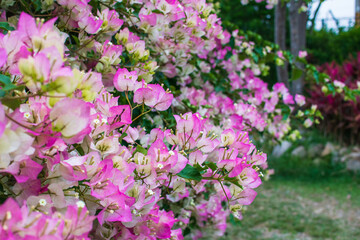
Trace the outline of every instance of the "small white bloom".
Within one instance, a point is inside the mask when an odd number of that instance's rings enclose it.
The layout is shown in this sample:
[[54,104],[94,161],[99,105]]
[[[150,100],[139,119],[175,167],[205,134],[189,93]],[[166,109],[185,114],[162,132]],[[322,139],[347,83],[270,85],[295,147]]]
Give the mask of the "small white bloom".
[[100,123],[99,119],[95,119],[93,120],[94,124],[99,124]]
[[25,112],[24,115],[24,117],[28,119],[31,115],[29,112]]
[[172,156],[176,154],[172,151],[169,151],[169,155]]
[[147,192],[148,192],[148,194],[152,196],[154,193],[150,188]]
[[84,208],[85,207],[85,203],[82,201],[78,201],[76,204],[78,208]]
[[345,86],[345,84],[344,83],[337,80],[335,80],[334,83],[335,86],[339,88],[344,88]]
[[161,169],[164,168],[164,165],[160,163],[157,165],[157,168]]
[[41,206],[46,206],[47,202],[45,199],[41,199],[40,198],[39,203]]

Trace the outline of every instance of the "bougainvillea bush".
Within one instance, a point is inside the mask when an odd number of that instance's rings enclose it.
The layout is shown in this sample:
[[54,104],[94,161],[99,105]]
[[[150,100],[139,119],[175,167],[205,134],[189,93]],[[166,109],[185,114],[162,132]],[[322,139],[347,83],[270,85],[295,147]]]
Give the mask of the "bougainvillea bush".
[[240,219],[242,206],[251,204],[267,168],[266,157],[250,140],[252,132],[261,132],[277,139],[298,137],[298,132],[290,129],[290,116],[300,116],[295,112],[305,103],[303,95],[291,96],[283,84],[275,84],[270,90],[260,77],[269,68],[260,61],[258,56],[277,56],[270,47],[260,47],[246,40],[235,31],[231,33],[224,31],[210,4],[196,0],[146,0],[116,1],[76,0],[34,1],[2,1],[0,47],[0,201],[0,239],[181,239],[216,238],[222,236],[226,229],[226,220],[230,213]]
[[338,140],[348,144],[354,144],[359,141],[360,141],[358,132],[360,128],[360,99],[359,95],[352,99],[350,99],[344,96],[344,91],[355,90],[360,91],[360,53],[358,53],[356,57],[349,56],[351,57],[340,65],[335,62],[323,64],[323,65],[319,67],[319,71],[324,72],[329,75],[328,81],[334,83],[334,85],[339,87],[335,94],[328,94],[330,86],[324,86],[312,85],[309,92],[310,96],[308,102],[316,104],[324,117],[324,122],[321,124],[326,132],[336,135]]

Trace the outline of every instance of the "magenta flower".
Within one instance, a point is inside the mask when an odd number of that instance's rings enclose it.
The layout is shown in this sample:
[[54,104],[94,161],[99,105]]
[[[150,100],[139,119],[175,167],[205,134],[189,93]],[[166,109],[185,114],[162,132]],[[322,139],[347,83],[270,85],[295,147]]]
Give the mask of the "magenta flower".
[[22,219],[22,214],[20,209],[17,203],[11,198],[8,198],[0,207],[0,218],[2,223],[0,226],[0,235],[2,239],[15,239],[13,238],[14,236],[13,232],[14,230],[15,232],[17,223],[21,221]]
[[90,34],[94,34],[98,32],[100,29],[103,23],[103,20],[99,19],[96,17],[90,15],[80,19],[80,20],[78,23],[80,28],[83,28],[86,32]]
[[85,203],[81,201],[78,201],[76,206],[70,206],[68,207],[66,212],[63,217],[65,221],[63,233],[62,232],[63,236],[67,236],[70,239],[87,239],[89,233],[92,229],[93,222],[95,218],[94,216],[90,216],[88,211],[85,206]]
[[131,124],[132,122],[131,117],[131,113],[130,106],[126,105],[121,105],[119,106],[115,106],[110,108],[109,113],[110,111],[110,117],[108,117],[108,122],[111,126],[112,128],[116,128],[120,127],[124,125]]
[[97,215],[98,221],[99,219],[100,224],[102,224],[106,221],[111,222],[121,221],[122,222],[128,222],[132,221],[132,216],[129,205],[131,205],[134,203],[134,199],[127,196],[119,192],[118,192],[102,200],[101,203],[104,207],[104,209]]

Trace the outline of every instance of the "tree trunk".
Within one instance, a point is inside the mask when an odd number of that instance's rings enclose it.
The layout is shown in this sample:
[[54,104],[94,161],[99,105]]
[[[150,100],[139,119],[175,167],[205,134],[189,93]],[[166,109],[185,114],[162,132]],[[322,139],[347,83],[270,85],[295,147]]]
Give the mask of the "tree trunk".
[[[290,3],[289,15],[290,29],[291,52],[296,59],[300,50],[305,50],[306,40],[306,25],[308,17],[307,12],[303,12],[299,13],[299,10],[302,5],[305,4],[303,0],[291,0]],[[305,78],[304,73],[299,79],[292,81],[291,88],[290,90],[292,94],[303,94],[304,80]],[[296,66],[301,69],[304,69],[304,65],[298,62],[294,62]]]
[[306,48],[306,34],[308,18],[308,13],[307,11],[305,12],[301,12],[299,15],[299,33],[300,41],[299,39],[300,46],[300,50],[305,50]]
[[[285,3],[280,3],[276,5],[275,10],[275,43],[279,46],[282,51],[286,51],[286,12],[287,8]],[[277,78],[279,82],[283,82],[289,89],[289,87],[288,65],[286,61],[283,66],[278,66],[277,69]]]

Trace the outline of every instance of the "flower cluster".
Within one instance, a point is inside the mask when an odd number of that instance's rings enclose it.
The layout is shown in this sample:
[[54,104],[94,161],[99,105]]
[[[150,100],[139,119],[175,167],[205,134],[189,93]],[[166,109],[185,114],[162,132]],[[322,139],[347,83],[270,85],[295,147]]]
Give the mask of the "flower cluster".
[[[177,239],[222,236],[226,229],[226,218],[231,214],[240,219],[242,205],[250,205],[256,196],[255,190],[261,183],[261,177],[267,166],[265,153],[260,152],[252,142],[249,133],[254,130],[266,132],[279,139],[289,133],[289,115],[305,103],[302,96],[292,97],[283,84],[277,84],[270,90],[260,77],[267,67],[259,64],[251,57],[255,47],[254,43],[245,41],[237,32],[229,33],[223,30],[220,20],[206,1],[150,0],[122,1],[57,0],[46,2],[46,8],[35,9],[25,3],[16,25],[8,27],[0,36],[0,177],[1,188],[0,235],[8,239]],[[47,20],[35,18],[28,14],[51,17]],[[268,54],[273,50],[264,47],[263,53]]]

